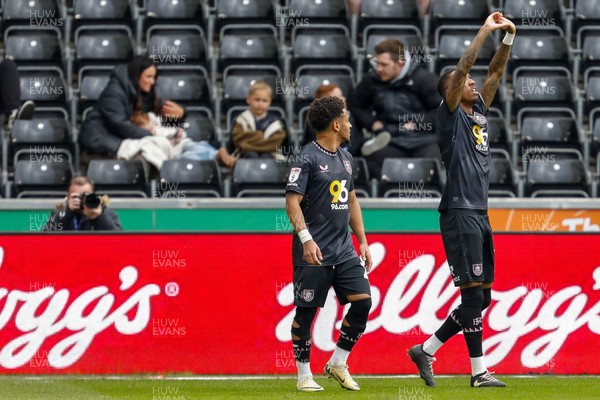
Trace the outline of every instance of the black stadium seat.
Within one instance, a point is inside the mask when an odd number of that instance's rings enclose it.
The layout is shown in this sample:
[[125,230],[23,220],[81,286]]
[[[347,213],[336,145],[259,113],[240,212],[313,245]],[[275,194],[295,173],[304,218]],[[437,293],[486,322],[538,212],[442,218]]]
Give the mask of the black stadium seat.
[[221,179],[219,165],[213,160],[206,160],[200,161],[194,160],[178,159],[176,160],[168,160],[163,163],[160,172],[160,179],[157,192],[153,193],[154,197],[166,198],[199,197],[221,197]]
[[342,26],[335,28],[314,25],[310,25],[309,29],[303,28],[293,30],[292,37],[292,57],[295,71],[300,66],[309,64],[316,65],[348,64],[354,59],[353,55],[349,32]]
[[130,4],[130,0],[112,0],[108,1],[88,0],[74,0],[74,19],[77,20],[96,20],[95,19],[108,20],[107,22],[118,20],[130,20],[131,16]]
[[146,45],[149,57],[157,64],[199,64],[208,67],[207,59],[208,49],[205,36],[203,31],[198,25],[154,25],[147,30],[146,39]]
[[398,196],[402,198],[412,198],[417,199],[422,198],[441,197],[441,167],[439,161],[435,159],[425,158],[386,158],[382,166],[380,197],[387,197]]
[[217,4],[216,13],[217,25],[217,29],[229,24],[234,24],[238,23],[247,24],[260,24],[269,23],[273,24],[275,20],[275,13],[272,0],[254,0],[250,1],[244,0],[220,0]]
[[68,98],[68,90],[62,70],[57,67],[46,67],[42,70],[36,67],[19,67],[19,72],[21,99],[23,101],[31,100],[35,102],[37,106],[64,106],[65,102]]
[[489,175],[489,197],[516,197],[516,183],[514,177],[515,174],[510,160],[506,157],[495,157],[493,152],[492,154]]
[[279,48],[276,28],[270,25],[257,25],[250,27],[241,27],[234,25],[230,25],[223,28],[220,35],[219,67],[221,71],[228,66],[238,64],[263,64],[280,65],[279,58]]
[[24,65],[24,63],[35,64],[38,66],[49,65],[57,65],[62,66],[63,49],[62,42],[62,36],[59,29],[32,28],[17,26],[13,26],[6,29],[4,34],[5,38],[5,57],[12,59],[20,65]]
[[26,160],[18,161],[15,167],[14,177],[15,193],[17,198],[34,197],[64,197],[68,189],[68,185],[73,175],[72,166],[67,160],[61,159],[48,159],[48,161],[43,161],[39,162]]
[[359,30],[364,30],[367,26],[374,25],[383,25],[396,26],[400,24],[419,25],[419,18],[417,5],[415,0],[392,1],[386,0],[374,0],[364,1],[361,2],[359,17]]
[[[436,68],[438,72],[445,66],[450,65],[455,66],[473,40],[477,33],[478,29],[470,29],[466,27],[454,26],[441,26],[435,33],[435,46],[437,51]],[[492,36],[489,35],[479,53],[476,61],[476,65],[483,65],[487,66],[495,53],[496,47]]]
[[233,194],[237,197],[284,197],[285,193],[285,188],[289,171],[289,165],[285,163],[271,159],[245,159],[243,158],[236,161],[233,171]]
[[200,66],[189,66],[185,65],[179,66],[168,66],[158,65],[158,76],[156,82],[156,89],[157,93],[162,99],[180,102],[185,105],[200,105],[211,106],[212,93],[206,69]]
[[141,161],[137,160],[130,161],[122,160],[91,160],[88,166],[87,177],[94,182],[95,190],[101,194],[108,194],[115,197],[147,197],[147,188],[146,177],[143,166]]
[[66,160],[72,163],[72,146],[70,128],[66,120],[59,118],[37,118],[30,120],[16,120],[11,131],[11,135],[10,146],[15,162],[20,159],[26,159],[31,161],[58,160]]
[[531,162],[527,164],[526,175],[526,195],[533,197],[589,197],[589,174],[583,161],[578,158],[563,158],[550,153],[546,155],[551,157],[548,162]]
[[115,64],[127,62],[133,57],[134,51],[132,38],[133,34],[127,26],[121,25],[86,25],[79,28],[75,31],[75,60],[77,63],[77,69],[82,67],[83,65],[92,63],[99,64]]

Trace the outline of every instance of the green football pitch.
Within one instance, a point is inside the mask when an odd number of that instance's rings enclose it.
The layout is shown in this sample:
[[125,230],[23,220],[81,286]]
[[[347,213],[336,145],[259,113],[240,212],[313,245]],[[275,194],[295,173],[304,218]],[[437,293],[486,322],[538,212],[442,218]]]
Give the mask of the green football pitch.
[[146,400],[238,399],[301,399],[310,398],[333,399],[372,399],[427,400],[464,399],[474,398],[478,400],[494,399],[505,400],[514,399],[541,400],[600,399],[600,376],[497,376],[508,384],[506,388],[470,388],[468,376],[436,377],[438,386],[434,388],[426,387],[417,377],[355,377],[362,387],[360,392],[345,391],[334,381],[316,376],[317,381],[326,389],[322,393],[303,393],[295,392],[295,378],[227,377],[207,378],[188,376],[159,379],[146,377],[125,376],[119,377],[104,377],[38,376],[34,377],[12,376],[1,376],[0,381],[0,398],[14,400],[36,400],[40,399],[63,400],[111,399]]

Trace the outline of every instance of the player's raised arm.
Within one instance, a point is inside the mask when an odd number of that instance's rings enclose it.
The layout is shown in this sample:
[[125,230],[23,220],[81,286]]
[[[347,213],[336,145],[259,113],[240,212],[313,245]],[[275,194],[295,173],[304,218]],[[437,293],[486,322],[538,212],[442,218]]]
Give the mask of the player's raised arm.
[[508,26],[503,28],[507,33],[500,46],[490,63],[487,75],[481,90],[481,94],[487,109],[491,105],[499,84],[508,62],[510,52],[516,31],[516,27],[512,22],[502,16],[500,21]]
[[494,12],[488,16],[484,24],[480,29],[472,42],[461,57],[454,72],[450,75],[444,99],[450,111],[454,111],[460,103],[466,79],[475,61],[489,34],[494,31],[506,27],[508,20],[503,21],[502,13],[498,12]]

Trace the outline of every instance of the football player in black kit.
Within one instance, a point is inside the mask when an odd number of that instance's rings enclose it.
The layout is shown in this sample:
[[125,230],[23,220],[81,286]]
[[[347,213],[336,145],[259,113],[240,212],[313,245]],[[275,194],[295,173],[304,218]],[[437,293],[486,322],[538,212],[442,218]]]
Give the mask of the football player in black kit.
[[[313,101],[308,112],[308,121],[317,133],[316,140],[303,147],[297,162],[292,165],[286,189],[286,210],[295,232],[292,243],[293,279],[296,310],[291,330],[298,375],[297,390],[305,392],[323,391],[322,387],[315,382],[310,369],[311,327],[318,308],[324,306],[329,289],[332,286],[341,305],[352,303],[343,320],[339,339],[332,355],[325,367],[325,375],[338,381],[343,388],[356,391],[361,389],[348,372],[347,359],[353,347],[365,330],[371,305],[370,285],[366,274],[373,266],[365,234],[361,210],[354,191],[352,175],[352,155],[340,147],[341,143],[349,142],[351,125],[344,101],[337,97],[324,97]],[[348,226],[349,224],[359,243],[360,259],[353,245]]]
[[[437,139],[447,173],[447,181],[439,207],[442,239],[454,285],[460,287],[461,304],[453,310],[439,329],[425,342],[409,349],[409,356],[416,365],[420,375],[428,386],[435,386],[432,365],[434,354],[447,340],[462,330],[468,349],[472,369],[470,387],[504,387],[504,383],[490,375],[485,365],[482,348],[482,312],[491,303],[491,287],[494,280],[494,253],[492,233],[487,213],[490,157],[486,113],[493,99],[506,66],[516,30],[515,25],[497,11],[488,17],[471,44],[465,51],[455,69],[442,74],[438,83],[438,91],[444,98],[437,111]],[[469,73],[488,34],[499,29],[506,31],[506,35],[490,63],[488,73],[480,93]]]

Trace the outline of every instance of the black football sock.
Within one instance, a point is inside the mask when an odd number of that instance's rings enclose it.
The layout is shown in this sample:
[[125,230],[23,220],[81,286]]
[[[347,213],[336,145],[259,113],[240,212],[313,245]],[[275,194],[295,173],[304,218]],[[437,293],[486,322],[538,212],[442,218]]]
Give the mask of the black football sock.
[[473,358],[483,356],[482,345],[482,307],[484,299],[483,291],[481,286],[477,286],[461,290],[461,297],[462,299],[460,317],[460,321],[470,357]]

